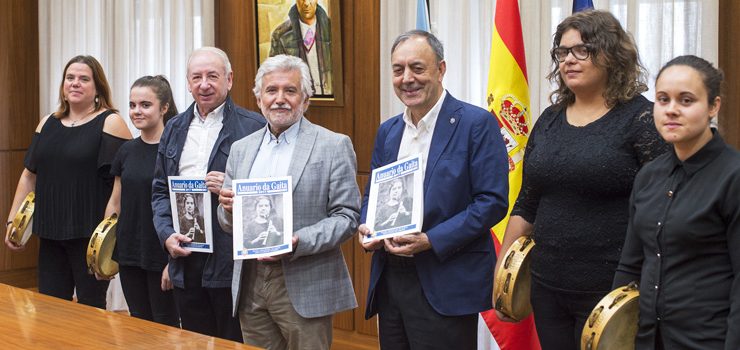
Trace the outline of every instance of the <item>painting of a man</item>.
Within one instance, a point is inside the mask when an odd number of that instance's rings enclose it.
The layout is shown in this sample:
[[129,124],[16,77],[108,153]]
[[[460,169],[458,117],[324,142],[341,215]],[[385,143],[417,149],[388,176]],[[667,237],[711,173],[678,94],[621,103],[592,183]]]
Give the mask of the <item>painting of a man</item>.
[[288,19],[276,27],[272,32],[269,56],[284,54],[299,57],[309,65],[313,86],[314,97],[329,96],[333,95],[332,86],[333,81],[332,72],[331,23],[326,11],[318,4],[318,0],[296,0],[295,4],[291,7],[288,13]]

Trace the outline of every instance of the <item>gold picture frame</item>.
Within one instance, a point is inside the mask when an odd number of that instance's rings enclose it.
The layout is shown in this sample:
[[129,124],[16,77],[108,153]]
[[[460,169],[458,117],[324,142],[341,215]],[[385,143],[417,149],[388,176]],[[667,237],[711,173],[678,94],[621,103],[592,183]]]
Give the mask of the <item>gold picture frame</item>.
[[343,106],[343,80],[340,0],[255,0],[255,17],[257,45],[257,67],[270,56],[284,54],[300,57],[310,66],[315,95],[311,99],[311,104],[319,106]]

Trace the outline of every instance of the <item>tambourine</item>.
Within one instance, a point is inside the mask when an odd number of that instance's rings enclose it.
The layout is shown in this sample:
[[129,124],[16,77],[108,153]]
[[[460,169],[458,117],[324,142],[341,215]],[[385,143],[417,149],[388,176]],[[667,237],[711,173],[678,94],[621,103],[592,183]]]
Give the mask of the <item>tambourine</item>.
[[35,194],[33,191],[28,193],[17,212],[9,229],[8,239],[15,244],[21,246],[25,245],[32,235],[32,230],[33,216],[35,204]]
[[117,274],[119,270],[118,263],[112,259],[113,252],[116,242],[116,229],[118,218],[117,214],[113,213],[110,217],[104,219],[97,227],[91,237],[87,247],[86,260],[89,272],[94,273],[105,278],[110,278]]
[[635,350],[635,339],[638,328],[639,306],[639,291],[637,283],[633,282],[628,285],[615,289],[604,297],[596,306],[591,313],[583,329],[581,339],[581,350]]
[[503,313],[514,320],[520,321],[529,315],[532,311],[530,300],[531,277],[530,272],[530,260],[528,256],[535,244],[534,239],[529,236],[521,236],[513,243],[502,257],[504,259],[495,277],[494,304],[495,309]]

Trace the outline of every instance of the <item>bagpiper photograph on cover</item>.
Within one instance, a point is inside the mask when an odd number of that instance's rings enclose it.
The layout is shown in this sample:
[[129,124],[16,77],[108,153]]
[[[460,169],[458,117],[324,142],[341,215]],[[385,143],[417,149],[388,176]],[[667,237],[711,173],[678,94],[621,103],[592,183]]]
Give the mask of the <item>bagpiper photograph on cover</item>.
[[389,238],[410,233],[420,232],[422,226],[423,200],[423,181],[421,169],[421,155],[415,155],[373,170],[368,202],[368,208],[366,224],[371,230],[373,234],[363,239],[367,241]]
[[211,197],[207,189],[204,178],[199,178],[176,176],[168,177],[173,224],[175,231],[193,240],[188,243],[183,243],[182,247],[191,251],[213,253],[213,243],[211,221]]
[[293,228],[292,221],[292,182],[290,176],[282,177],[242,180],[233,180],[233,187],[235,192],[233,217],[234,221],[233,243],[234,259],[251,259],[278,255],[291,252]]

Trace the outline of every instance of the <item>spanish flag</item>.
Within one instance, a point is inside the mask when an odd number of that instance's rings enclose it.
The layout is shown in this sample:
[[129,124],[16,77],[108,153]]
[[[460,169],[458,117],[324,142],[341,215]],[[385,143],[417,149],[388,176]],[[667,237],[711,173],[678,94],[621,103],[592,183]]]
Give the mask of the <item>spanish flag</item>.
[[[531,128],[531,120],[529,102],[528,82],[520,16],[517,0],[498,0],[496,4],[491,51],[487,93],[488,109],[497,120],[507,148],[509,169],[509,214],[515,202],[522,184],[522,162],[525,148]],[[540,349],[532,315],[517,324],[498,321],[494,311],[490,310],[481,314],[501,350],[513,349],[520,350]],[[498,251],[502,242],[509,215],[491,229]]]

